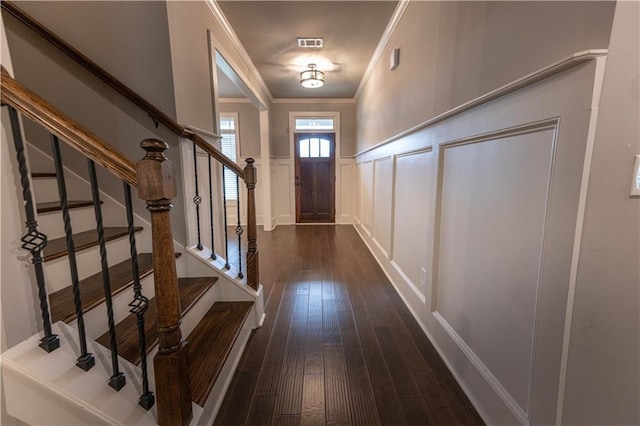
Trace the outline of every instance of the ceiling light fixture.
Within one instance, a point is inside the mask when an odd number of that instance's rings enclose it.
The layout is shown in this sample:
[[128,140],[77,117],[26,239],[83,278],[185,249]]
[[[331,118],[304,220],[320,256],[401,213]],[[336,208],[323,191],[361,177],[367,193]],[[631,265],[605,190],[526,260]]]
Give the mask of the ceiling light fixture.
[[325,83],[324,79],[325,73],[316,69],[316,64],[309,64],[308,69],[300,73],[300,83],[303,87],[308,88],[317,88],[322,87]]

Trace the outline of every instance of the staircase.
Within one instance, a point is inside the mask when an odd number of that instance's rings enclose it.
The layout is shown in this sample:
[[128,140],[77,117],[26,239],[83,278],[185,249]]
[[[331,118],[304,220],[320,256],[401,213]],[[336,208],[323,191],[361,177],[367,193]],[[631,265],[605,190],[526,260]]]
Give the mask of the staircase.
[[[213,249],[213,242],[223,240],[214,234],[213,212],[209,227],[200,221],[200,200],[195,205],[198,221],[186,225],[197,229],[198,241],[183,244],[173,239],[169,212],[177,187],[171,162],[165,158],[166,143],[149,138],[140,144],[147,155],[136,164],[76,122],[21,85],[2,68],[2,105],[10,112],[12,140],[3,141],[15,145],[19,174],[14,180],[20,182],[27,224],[21,246],[32,254],[10,259],[16,262],[33,263],[33,283],[16,283],[34,288],[33,299],[24,307],[40,320],[40,332],[3,352],[1,361],[4,398],[8,414],[27,424],[212,424],[252,329],[260,326],[264,318],[258,263],[255,215],[255,169],[250,158],[243,170],[198,136],[184,129],[116,80],[112,86],[180,136],[192,141],[195,166],[196,148],[213,161],[237,174],[247,185],[246,255],[241,252],[242,224],[234,228],[238,236],[238,261],[231,265],[225,216],[223,256]],[[30,119],[52,134],[51,152],[45,152],[25,141],[20,119]],[[61,143],[79,152],[88,159],[89,177],[78,175],[81,165],[63,163]],[[123,183],[124,197],[99,189],[96,165],[109,172],[106,178]],[[213,189],[218,183],[209,166],[209,179],[199,178],[208,185],[210,212],[223,210],[214,206]],[[40,25],[7,1],[1,5],[34,28]],[[146,201],[149,214],[134,213],[131,193],[137,191],[139,197]],[[203,233],[211,234],[210,247],[199,236]],[[195,199],[199,196],[196,176]],[[73,50],[61,40],[59,45]]]
[[[49,412],[46,420],[38,416],[32,406],[17,401],[36,401],[34,394],[52,390],[68,407],[57,420],[62,424],[105,421],[110,424],[156,424],[153,409],[149,414],[135,404],[141,385],[135,382],[129,400],[119,401],[116,407],[103,406],[101,393],[114,391],[107,387],[103,376],[110,374],[107,367],[89,383],[74,364],[74,351],[45,353],[37,347],[38,336],[34,336],[3,355],[3,372],[7,389],[24,388],[25,394],[7,392],[10,415],[30,424],[50,423],[52,417]],[[224,301],[218,276],[187,276],[178,278],[182,328],[187,337],[191,362],[191,389],[195,413],[202,415],[206,406],[211,413],[221,401],[224,387],[253,327],[253,301]],[[56,195],[56,172],[41,171],[31,173],[39,230],[51,238],[43,252],[45,276],[47,280],[51,318],[55,332],[61,339],[61,348],[77,346],[77,319],[72,286],[68,274],[69,255],[65,241],[61,201],[50,199]],[[102,367],[108,365],[110,338],[104,319],[106,315],[103,275],[96,260],[99,243],[94,221],[93,201],[86,196],[90,191],[89,184],[66,168],[65,175],[75,181],[69,187],[75,189],[79,194],[70,193],[68,206],[71,217],[76,259],[84,265],[79,285],[87,336],[90,340],[90,351]],[[104,227],[104,237],[111,262],[108,271],[116,321],[116,339],[121,369],[135,378],[142,362],[136,315],[128,312],[134,283],[131,257],[120,253],[128,253],[128,231],[126,223],[116,223]],[[152,359],[158,350],[157,307],[153,283],[154,270],[152,253],[139,253],[137,277],[149,299],[144,331],[147,357]],[[29,145],[30,156],[40,168],[50,160],[46,154]],[[103,196],[101,206],[111,212],[124,209],[112,199]],[[144,226],[134,226],[136,237],[150,238]],[[97,403],[85,399],[85,395],[100,396]],[[184,254],[176,251],[175,258],[179,263]],[[215,388],[217,395],[208,405],[208,400]],[[82,388],[82,393],[74,394],[74,388]],[[43,401],[41,407],[49,406],[49,402]],[[149,245],[141,241],[140,246]]]

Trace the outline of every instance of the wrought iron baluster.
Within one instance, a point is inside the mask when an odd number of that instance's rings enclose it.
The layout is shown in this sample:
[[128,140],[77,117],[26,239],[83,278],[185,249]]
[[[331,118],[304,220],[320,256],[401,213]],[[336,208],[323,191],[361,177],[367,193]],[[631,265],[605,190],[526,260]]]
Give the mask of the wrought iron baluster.
[[242,256],[241,237],[243,233],[243,229],[241,225],[241,218],[240,201],[239,178],[236,174],[236,191],[237,223],[236,232],[238,239],[238,274],[237,278],[242,279],[244,276],[242,272]]
[[39,231],[37,222],[35,218],[35,210],[30,186],[28,166],[27,166],[20,124],[17,112],[14,108],[8,106],[13,137],[21,180],[22,192],[25,207],[27,232],[21,239],[22,243],[21,247],[26,250],[30,251],[35,272],[38,295],[43,325],[44,337],[41,338],[39,346],[47,352],[51,352],[61,346],[57,335],[53,334],[47,296],[43,267],[43,262],[42,251],[47,244],[47,236]]
[[112,370],[112,375],[109,380],[109,386],[118,391],[124,387],[126,383],[126,379],[123,373],[119,371],[118,354],[112,299],[110,278],[105,239],[100,197],[99,192],[95,164],[92,160],[88,160],[88,164],[93,203],[95,215],[100,254],[103,286],[107,311],[107,316],[110,339],[110,343]]
[[226,166],[223,165],[222,169],[222,173],[223,185],[222,184],[223,192],[223,204],[224,226],[224,231],[225,253],[225,264],[224,269],[230,269],[228,247],[228,235],[227,206],[226,189],[226,185],[225,174]]
[[197,155],[197,147],[194,141],[193,146],[194,175],[195,181],[195,195],[193,201],[195,205],[196,211],[197,233],[197,249],[202,251],[203,247],[201,240],[200,212],[200,205],[202,200],[199,194],[198,174]]
[[87,371],[95,365],[95,361],[93,355],[87,351],[87,346],[80,289],[71,222],[67,198],[63,167],[58,138],[51,134],[52,144],[59,196],[60,196],[68,256],[72,285],[79,337],[80,349],[81,353],[76,362],[76,365],[83,370]]
[[137,403],[148,411],[154,405],[155,401],[154,393],[149,390],[147,359],[147,354],[145,328],[145,320],[144,316],[148,309],[149,300],[142,293],[134,228],[131,188],[125,181],[124,184],[125,201],[131,257],[134,297],[133,301],[129,304],[131,313],[136,315],[141,360],[142,382],[143,391]]
[[209,191],[209,205],[210,221],[211,249],[211,254],[210,258],[215,261],[217,257],[215,253],[214,227],[213,197],[213,191],[212,168],[211,156],[209,153],[208,158],[208,169]]

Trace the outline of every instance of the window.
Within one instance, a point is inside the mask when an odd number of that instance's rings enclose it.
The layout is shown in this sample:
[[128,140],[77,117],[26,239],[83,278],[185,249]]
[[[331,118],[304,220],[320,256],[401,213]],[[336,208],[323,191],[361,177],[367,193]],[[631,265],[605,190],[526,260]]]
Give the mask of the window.
[[325,131],[334,129],[334,118],[295,118],[295,131]]
[[[237,162],[237,145],[239,138],[237,124],[237,114],[221,114],[220,119],[220,132],[222,137],[221,144],[222,153],[226,155],[230,159],[235,162]],[[238,194],[237,177],[234,172],[225,168],[224,171],[224,185],[226,197],[227,200],[238,200]]]
[[330,157],[330,140],[325,138],[319,137],[311,137],[299,140],[299,154],[301,158],[326,158]]

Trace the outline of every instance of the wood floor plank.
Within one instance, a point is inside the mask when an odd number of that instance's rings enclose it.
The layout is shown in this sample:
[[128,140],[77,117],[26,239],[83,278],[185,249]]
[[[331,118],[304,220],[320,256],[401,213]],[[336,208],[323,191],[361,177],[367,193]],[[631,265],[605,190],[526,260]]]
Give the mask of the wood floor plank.
[[[252,425],[269,426],[271,425],[280,426],[274,422],[274,409],[277,397],[274,395],[255,395],[253,401],[247,422],[247,425]],[[291,416],[279,416],[279,418],[284,417],[288,418]]]
[[257,379],[258,373],[255,371],[237,371],[234,376],[214,423],[215,426],[238,425],[242,425],[246,424],[252,401],[252,395],[248,394],[246,390],[254,389]]
[[306,341],[308,306],[308,295],[296,293],[285,350],[282,366],[282,371],[278,387],[278,397],[275,409],[275,414],[301,414],[302,392],[304,376],[305,351]]
[[400,401],[405,416],[409,425],[419,425],[432,426],[436,424],[431,416],[424,401],[420,398],[416,399],[401,399]]
[[327,424],[338,425],[350,424],[349,392],[347,376],[347,367],[345,363],[341,345],[333,345],[325,344],[324,348],[325,366],[325,377],[324,382],[326,402],[325,403]]
[[273,424],[279,426],[297,426],[301,425],[301,415],[276,415],[273,419]]
[[304,380],[302,398],[302,408],[300,416],[300,424],[304,426],[316,426],[325,425],[326,421],[325,416],[325,395],[324,374],[304,375]]
[[324,368],[323,333],[321,282],[312,282],[310,286],[308,310],[306,344],[304,372],[307,375],[324,374]]
[[[116,332],[118,351],[119,355],[134,364],[138,365],[141,361],[141,356],[137,324],[137,316],[131,313],[116,325]],[[199,277],[197,278],[179,278],[178,284],[180,291],[180,304],[183,317],[199,299],[218,279],[217,277]],[[148,309],[145,315],[145,340],[147,348],[147,353],[151,352],[158,342],[157,321],[157,310],[156,299],[152,298],[149,302]],[[106,347],[110,348],[110,335],[108,331],[101,335],[96,341]]]
[[398,347],[396,341],[388,328],[384,327],[376,327],[375,330],[386,363],[390,373],[396,394],[400,398],[418,398],[421,396],[410,372],[402,358],[401,351]]
[[[44,260],[45,262],[62,257],[67,255],[66,237],[63,237],[50,240],[44,250]],[[74,247],[76,252],[90,248],[98,245],[98,238],[96,230],[91,230],[73,234]],[[104,232],[105,242],[128,236],[128,229],[125,227],[105,227]],[[142,227],[135,227],[134,230],[136,233],[142,231]]]
[[[269,280],[261,280],[269,297],[266,324],[254,332],[218,416],[217,425],[307,424],[392,425],[437,425],[482,424],[479,417],[430,343],[352,226],[280,226],[272,232],[260,232],[258,238],[261,249],[261,264],[269,264]],[[248,409],[246,403],[232,403],[229,398],[242,398],[253,401]],[[299,385],[300,359],[303,373],[301,391]],[[301,401],[298,414],[292,401]]]

